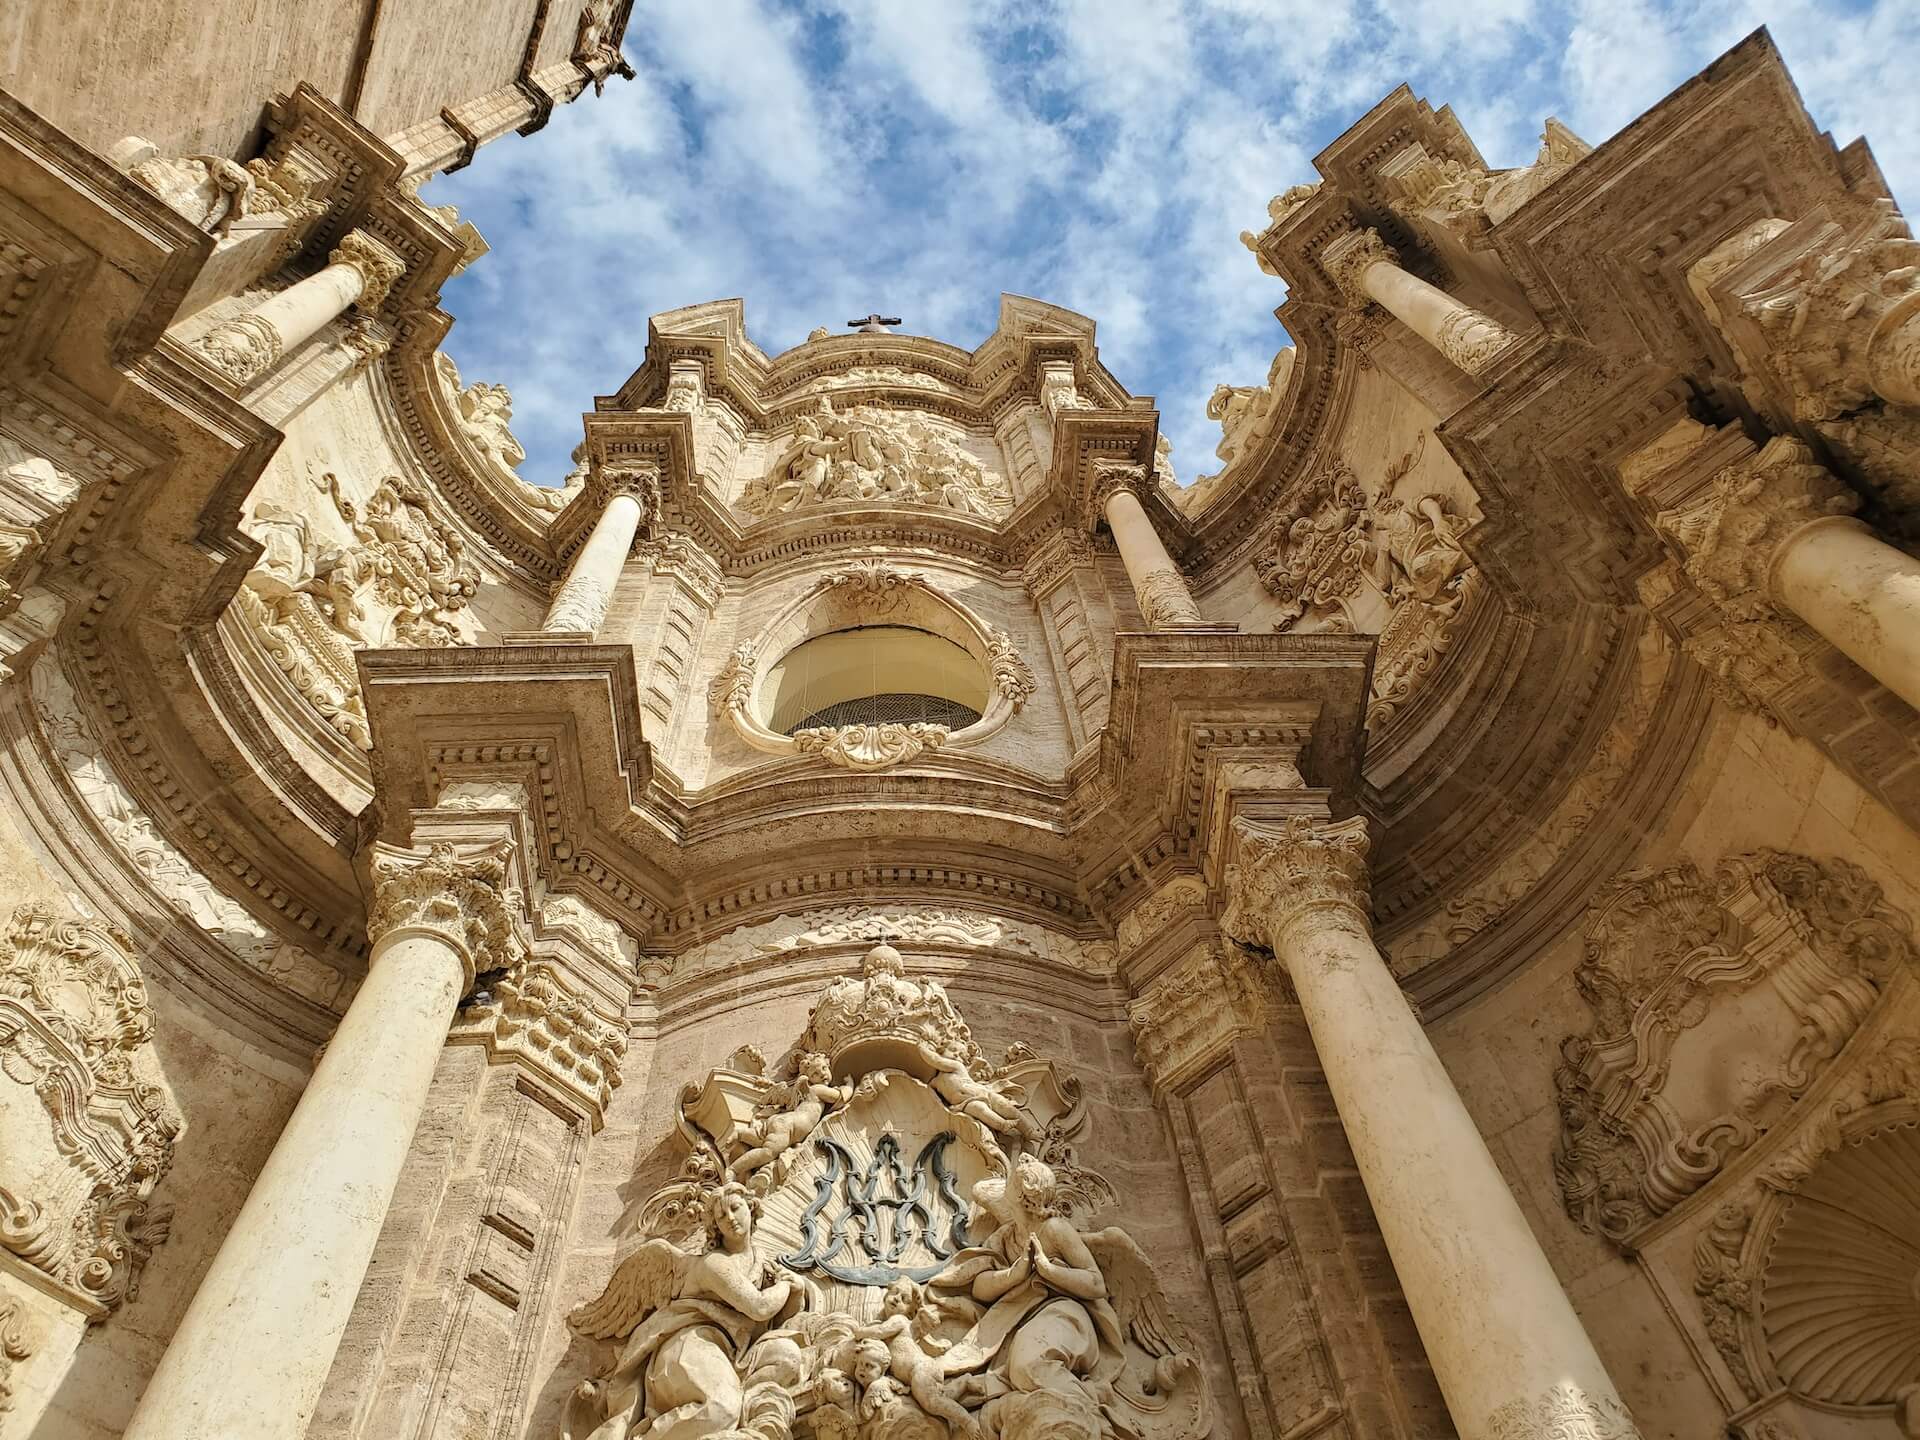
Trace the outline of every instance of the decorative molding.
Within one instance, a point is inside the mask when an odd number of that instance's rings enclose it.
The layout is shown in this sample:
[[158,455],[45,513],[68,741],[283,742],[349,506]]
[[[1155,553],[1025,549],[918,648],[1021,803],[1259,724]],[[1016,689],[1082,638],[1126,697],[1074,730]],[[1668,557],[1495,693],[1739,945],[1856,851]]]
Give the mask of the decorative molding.
[[449,842],[434,842],[425,854],[376,841],[371,861],[373,900],[368,912],[367,931],[370,943],[377,947],[385,937],[407,930],[433,933],[460,954],[469,987],[477,974],[511,970],[519,964],[526,948],[520,929],[522,895],[506,883],[511,846],[505,841],[463,859]]
[[33,1355],[35,1341],[30,1336],[26,1312],[18,1297],[10,1295],[0,1295],[0,1417],[13,1408],[14,1367]]
[[569,982],[561,965],[538,959],[523,962],[486,986],[485,993],[460,1011],[450,1035],[450,1043],[481,1043],[494,1060],[512,1060],[580,1102],[597,1131],[603,1120],[613,1090],[621,1084],[620,1064],[630,1044],[622,1021],[597,1012],[583,993]]
[[1174,1090],[1216,1060],[1239,1038],[1261,1032],[1267,1020],[1269,984],[1248,955],[1232,942],[1213,937],[1195,944],[1126,1007],[1135,1042],[1135,1053],[1157,1094]]
[[900,908],[861,905],[834,908],[797,917],[786,916],[735,931],[698,949],[676,966],[676,976],[688,973],[689,961],[699,971],[759,963],[767,956],[787,955],[817,947],[889,944],[953,951],[996,951],[1047,962],[1098,976],[1114,971],[1115,946],[1103,941],[1075,941],[1054,930],[982,911],[945,906]]
[[10,1128],[0,1138],[6,1184],[0,1184],[0,1245],[41,1271],[95,1321],[136,1292],[139,1275],[154,1246],[166,1240],[172,1207],[150,1203],[151,1192],[169,1167],[183,1122],[148,1052],[153,1024],[143,980],[130,955],[133,943],[124,933],[92,921],[59,919],[46,904],[16,905],[0,938],[0,1073],[35,1091],[47,1110],[52,1132],[43,1138]]
[[[1726,1163],[1781,1121],[1867,1018],[1894,973],[1915,963],[1909,920],[1886,904],[1880,887],[1852,863],[1763,850],[1722,860],[1709,878],[1690,863],[1627,874],[1608,888],[1588,911],[1583,959],[1573,979],[1595,1018],[1590,1032],[1565,1038],[1555,1081],[1563,1127],[1553,1166],[1569,1213],[1582,1227],[1626,1248],[1640,1231],[1712,1181]],[[1692,1075],[1731,1066],[1739,1054],[1739,1077],[1729,1077],[1732,1103],[1694,1087],[1669,1087],[1668,1080],[1678,1062]],[[1768,1045],[1755,1040],[1756,1013],[1775,1017]]]

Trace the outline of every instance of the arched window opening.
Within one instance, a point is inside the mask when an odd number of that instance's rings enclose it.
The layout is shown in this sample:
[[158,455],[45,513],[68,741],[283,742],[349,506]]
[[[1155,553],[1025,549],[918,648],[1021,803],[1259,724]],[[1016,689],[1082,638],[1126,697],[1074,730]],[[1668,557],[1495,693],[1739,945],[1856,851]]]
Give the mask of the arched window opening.
[[789,736],[799,729],[860,724],[925,723],[958,730],[980,721],[989,699],[988,678],[979,662],[961,646],[921,628],[896,625],[859,626],[816,636],[793,648],[768,673],[766,726],[775,733]]

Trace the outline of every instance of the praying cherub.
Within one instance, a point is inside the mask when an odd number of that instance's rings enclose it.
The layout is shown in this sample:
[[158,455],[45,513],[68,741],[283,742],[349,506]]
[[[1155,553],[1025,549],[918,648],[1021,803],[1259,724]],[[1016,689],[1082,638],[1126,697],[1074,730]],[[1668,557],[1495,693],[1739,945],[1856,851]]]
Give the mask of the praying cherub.
[[[923,1334],[939,1323],[942,1311],[928,1302],[919,1284],[904,1275],[889,1284],[882,1300],[882,1319],[855,1332],[861,1358],[871,1355],[867,1347],[883,1341],[892,1379],[905,1384],[917,1405],[928,1414],[947,1421],[956,1435],[972,1440],[983,1440],[979,1422],[946,1391],[943,1366],[923,1345]],[[876,1411],[883,1410],[888,1400],[884,1391],[873,1403]],[[867,1396],[874,1396],[874,1386],[868,1383]],[[863,1418],[867,1412],[867,1400],[863,1397]]]

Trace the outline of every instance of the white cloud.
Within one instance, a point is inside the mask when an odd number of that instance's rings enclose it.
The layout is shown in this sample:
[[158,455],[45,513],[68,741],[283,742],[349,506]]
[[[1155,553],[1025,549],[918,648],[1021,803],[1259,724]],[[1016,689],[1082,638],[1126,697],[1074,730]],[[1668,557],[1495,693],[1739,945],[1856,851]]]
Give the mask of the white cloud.
[[[1705,0],[1682,9],[1642,0],[1476,0],[1061,0],[1052,6],[997,0],[962,6],[883,0],[706,0],[698,6],[638,6],[627,46],[642,78],[561,109],[541,135],[489,145],[469,170],[435,183],[428,198],[459,202],[496,251],[447,290],[458,324],[448,345],[471,376],[508,382],[532,479],[559,475],[593,394],[614,388],[642,358],[648,314],[720,296],[743,295],[754,337],[774,351],[877,305],[906,317],[907,328],[966,346],[985,338],[1005,289],[1081,309],[1097,321],[1103,358],[1136,393],[1157,395],[1183,477],[1213,469],[1205,401],[1215,382],[1259,383],[1284,335],[1271,314],[1285,290],[1258,271],[1236,236],[1261,221],[1267,197],[1311,175],[1311,157],[1399,83],[1454,109],[1493,165],[1525,162],[1547,114],[1557,114],[1590,140],[1601,141],[1760,23],[1753,0]],[[1920,6],[1909,0],[1769,0],[1774,34],[1813,112],[1843,143],[1865,130],[1896,190],[1920,184]]]

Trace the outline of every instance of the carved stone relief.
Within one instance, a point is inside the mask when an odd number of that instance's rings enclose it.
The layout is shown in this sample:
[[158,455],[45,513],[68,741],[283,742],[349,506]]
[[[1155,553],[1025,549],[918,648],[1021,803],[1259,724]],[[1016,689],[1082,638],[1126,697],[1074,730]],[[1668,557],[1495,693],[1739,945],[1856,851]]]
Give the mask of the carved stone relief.
[[1713,1180],[1727,1162],[1780,1123],[1873,1011],[1887,982],[1914,958],[1908,918],[1887,906],[1879,886],[1854,864],[1765,850],[1721,861],[1710,877],[1688,863],[1624,876],[1597,900],[1585,927],[1585,954],[1574,981],[1595,1016],[1590,1032],[1566,1038],[1555,1079],[1563,1131],[1553,1165],[1569,1213],[1584,1228],[1621,1244]]
[[264,545],[262,558],[235,597],[235,609],[277,667],[332,728],[361,751],[372,747],[352,652],[365,647],[440,647],[464,642],[462,615],[479,586],[479,574],[458,532],[443,521],[425,488],[398,476],[385,476],[363,506],[343,497],[336,475],[325,476],[336,513],[352,539],[344,545],[322,541],[305,515],[265,501],[243,527]]
[[452,1042],[484,1043],[492,1056],[516,1058],[551,1082],[574,1094],[597,1124],[621,1081],[619,1063],[629,1049],[626,1029],[618,1019],[598,1013],[559,965],[537,959],[523,961],[498,977],[482,983],[482,988],[461,1010],[449,1036]]
[[1286,346],[1275,354],[1264,385],[1251,387],[1216,386],[1208,402],[1206,415],[1221,424],[1222,436],[1215,452],[1225,471],[1243,455],[1249,453],[1270,430],[1277,416],[1278,404],[1285,392],[1298,354],[1293,346]]
[[1409,700],[1451,647],[1461,623],[1482,590],[1479,573],[1457,539],[1467,522],[1442,495],[1426,494],[1407,499],[1394,495],[1394,486],[1417,466],[1426,443],[1424,433],[1412,451],[1391,466],[1371,496],[1350,467],[1339,465],[1310,488],[1302,513],[1274,524],[1254,555],[1255,570],[1284,607],[1275,631],[1299,633],[1361,633],[1381,637],[1367,724],[1377,728]]
[[0,936],[0,1070],[8,1080],[35,1093],[38,1107],[0,1102],[0,1245],[45,1274],[93,1320],[102,1318],[137,1289],[140,1269],[168,1232],[172,1207],[150,1203],[154,1186],[165,1173],[183,1123],[148,1052],[153,1020],[128,936],[93,921],[60,920],[47,905],[17,905]]
[[1004,1440],[1198,1440],[1213,1423],[1206,1385],[1143,1250],[1120,1228],[1090,1229],[1084,1219],[1114,1197],[1105,1180],[1076,1162],[1070,1141],[1082,1124],[1077,1087],[1020,1045],[998,1067],[987,1061],[938,981],[910,978],[899,952],[883,944],[868,952],[859,977],[832,981],[816,1004],[791,1060],[774,1076],[751,1048],[682,1093],[679,1128],[688,1152],[683,1174],[640,1207],[640,1245],[619,1263],[601,1296],[571,1316],[577,1333],[621,1347],[602,1371],[574,1391],[565,1440],[627,1436],[671,1413],[684,1440],[745,1431],[773,1440],[937,1440],[993,1434]]
[[1268,983],[1248,954],[1232,942],[1215,937],[1196,944],[1128,1006],[1128,1018],[1134,1030],[1137,1056],[1155,1090],[1165,1089],[1222,1051],[1240,1036],[1259,1032],[1268,1014]]
[[29,676],[34,706],[43,734],[72,787],[105,834],[163,902],[253,970],[317,1005],[331,1006],[341,994],[342,974],[305,950],[280,938],[207,878],[161,832],[122,781],[105,754],[52,650],[47,650],[35,663]]
[[699,950],[699,968],[708,969],[748,962],[762,956],[781,955],[818,946],[885,943],[967,950],[996,950],[1026,956],[1093,974],[1110,974],[1115,962],[1115,947],[1103,941],[1077,941],[1029,923],[992,914],[949,907],[897,909],[849,905],[817,912],[798,919],[784,915],[765,924],[737,929]]
[[[108,159],[194,225],[224,241],[245,221],[275,218],[296,231],[325,211],[324,203],[311,198],[314,177],[290,157],[276,164],[260,158],[243,165],[219,155],[164,156],[153,143],[133,135],[111,147]],[[275,258],[280,261],[290,257],[291,248]]]
[[982,465],[938,419],[921,413],[860,406],[838,415],[824,396],[816,413],[799,416],[793,438],[762,478],[750,482],[739,504],[747,513],[763,517],[837,503],[910,505],[943,508],[986,518],[998,518],[1012,511],[1013,495],[1004,477]]

